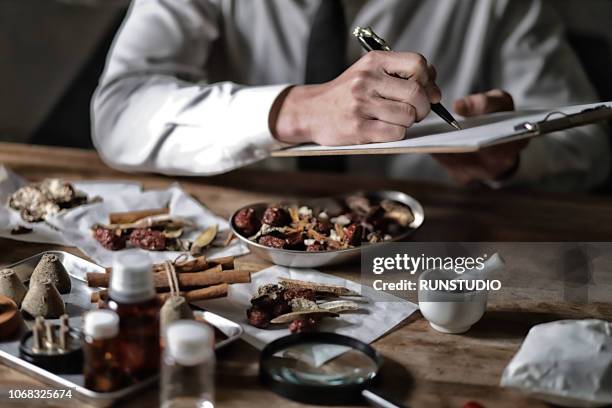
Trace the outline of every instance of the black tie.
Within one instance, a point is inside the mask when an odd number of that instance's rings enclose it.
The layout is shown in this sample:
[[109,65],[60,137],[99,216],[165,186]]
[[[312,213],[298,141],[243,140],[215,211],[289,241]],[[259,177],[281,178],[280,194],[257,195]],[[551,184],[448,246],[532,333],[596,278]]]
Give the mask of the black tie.
[[[308,45],[305,79],[305,84],[321,84],[332,80],[339,76],[346,68],[347,40],[347,27],[342,0],[322,0],[314,19]],[[324,157],[300,158],[298,163],[301,170],[310,170],[340,172],[346,169],[344,158],[339,156],[337,157]]]

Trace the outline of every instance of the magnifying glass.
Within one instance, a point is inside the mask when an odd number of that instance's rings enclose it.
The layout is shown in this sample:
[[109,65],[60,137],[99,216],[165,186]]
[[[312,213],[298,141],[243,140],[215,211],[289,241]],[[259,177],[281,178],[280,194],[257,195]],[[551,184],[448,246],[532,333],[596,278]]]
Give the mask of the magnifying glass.
[[260,357],[259,375],[262,383],[278,394],[290,399],[304,403],[322,405],[347,405],[366,401],[373,406],[383,408],[405,408],[405,406],[395,403],[372,391],[371,387],[376,379],[384,359],[369,345],[353,338],[332,333],[322,333],[301,333],[281,338],[267,345],[263,350]]

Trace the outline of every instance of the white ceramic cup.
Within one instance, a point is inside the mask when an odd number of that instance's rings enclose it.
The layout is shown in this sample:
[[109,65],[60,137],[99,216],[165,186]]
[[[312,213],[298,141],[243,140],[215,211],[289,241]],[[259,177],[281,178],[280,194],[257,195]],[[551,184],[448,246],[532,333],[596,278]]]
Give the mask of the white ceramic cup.
[[[472,326],[482,318],[486,309],[488,294],[488,290],[457,293],[453,292],[443,291],[422,290],[419,281],[419,307],[423,315],[429,322],[431,327],[440,332],[454,334],[459,334],[467,332]],[[432,269],[422,273],[418,280],[429,280],[448,279],[448,273],[436,269]]]

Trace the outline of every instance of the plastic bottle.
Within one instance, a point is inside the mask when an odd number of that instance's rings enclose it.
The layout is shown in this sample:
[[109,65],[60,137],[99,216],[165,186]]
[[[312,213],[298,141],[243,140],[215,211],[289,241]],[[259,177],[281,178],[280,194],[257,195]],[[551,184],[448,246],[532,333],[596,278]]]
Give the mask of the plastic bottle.
[[162,408],[214,408],[214,374],[215,368],[214,333],[212,329],[204,323],[191,320],[180,320],[170,324],[166,332],[166,345],[162,364],[160,400]]

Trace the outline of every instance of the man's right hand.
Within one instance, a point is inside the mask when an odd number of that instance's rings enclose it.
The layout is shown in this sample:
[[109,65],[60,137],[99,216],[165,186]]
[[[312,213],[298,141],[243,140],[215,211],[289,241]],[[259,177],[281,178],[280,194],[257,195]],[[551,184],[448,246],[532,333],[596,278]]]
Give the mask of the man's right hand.
[[307,143],[311,142],[322,145],[333,146],[396,141],[403,139],[407,128],[429,115],[431,104],[440,102],[441,92],[435,83],[436,75],[435,69],[429,65],[424,57],[418,54],[375,51],[368,53],[336,79],[330,82],[319,85],[297,86],[288,89],[276,101],[270,114],[270,127],[273,134],[280,141],[292,144]]

